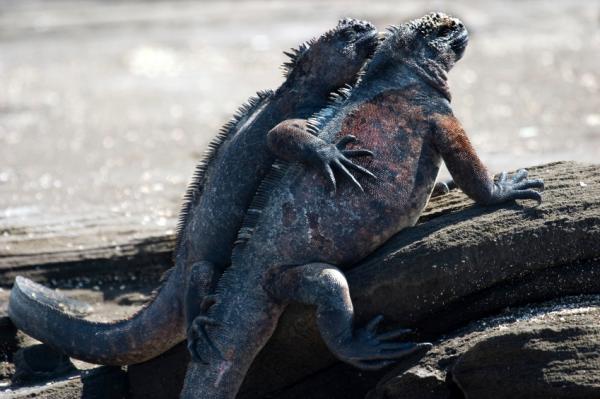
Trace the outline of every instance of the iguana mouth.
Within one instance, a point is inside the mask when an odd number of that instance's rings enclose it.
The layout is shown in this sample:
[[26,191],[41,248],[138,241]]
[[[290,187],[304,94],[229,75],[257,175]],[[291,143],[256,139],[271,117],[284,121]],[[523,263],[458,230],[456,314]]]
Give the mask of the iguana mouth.
[[457,35],[451,42],[450,45],[453,50],[457,55],[460,59],[467,45],[469,40],[469,36],[467,31],[464,27]]

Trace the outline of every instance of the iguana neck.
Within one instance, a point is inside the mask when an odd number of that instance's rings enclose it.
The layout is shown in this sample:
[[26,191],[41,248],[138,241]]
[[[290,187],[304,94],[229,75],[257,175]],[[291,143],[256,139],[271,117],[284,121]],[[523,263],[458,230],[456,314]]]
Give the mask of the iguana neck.
[[447,72],[439,63],[432,60],[426,60],[418,63],[413,60],[403,60],[403,64],[411,71],[415,73],[419,78],[439,92],[450,102],[451,100],[451,95],[447,80]]

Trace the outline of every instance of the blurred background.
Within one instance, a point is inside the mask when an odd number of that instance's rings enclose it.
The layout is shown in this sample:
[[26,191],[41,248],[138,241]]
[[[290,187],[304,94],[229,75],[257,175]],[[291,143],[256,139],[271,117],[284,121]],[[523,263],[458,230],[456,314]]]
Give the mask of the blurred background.
[[[337,19],[348,16],[372,21],[381,29],[437,9],[462,18],[471,32],[471,41],[466,55],[450,74],[454,113],[462,121],[480,155],[492,172],[561,160],[600,161],[600,0],[550,1],[519,0],[403,1],[62,1],[0,0],[0,228],[0,253],[12,250],[9,235],[18,233],[20,225],[38,224],[46,229],[57,220],[71,217],[74,225],[85,219],[126,220],[132,235],[140,225],[161,233],[172,232],[184,189],[208,141],[241,103],[259,89],[276,88],[283,79],[278,66],[286,59],[282,52],[336,25]],[[27,234],[37,234],[30,227]]]

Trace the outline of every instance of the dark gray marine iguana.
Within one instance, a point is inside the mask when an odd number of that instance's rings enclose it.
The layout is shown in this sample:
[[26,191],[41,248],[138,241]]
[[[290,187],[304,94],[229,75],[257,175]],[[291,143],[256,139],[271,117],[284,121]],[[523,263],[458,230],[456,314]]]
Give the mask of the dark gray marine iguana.
[[[277,162],[262,183],[249,209],[232,255],[232,263],[218,281],[212,305],[193,321],[198,340],[192,343],[194,358],[187,372],[182,398],[234,398],[252,361],[271,336],[283,311],[290,302],[315,305],[319,330],[326,344],[338,358],[360,368],[371,369],[386,366],[398,358],[428,345],[397,341],[407,331],[400,329],[381,333],[376,330],[383,317],[376,317],[364,329],[353,325],[353,307],[345,277],[338,268],[353,264],[362,259],[400,230],[414,224],[428,201],[443,159],[458,186],[479,204],[494,204],[516,199],[541,199],[542,180],[527,180],[527,171],[521,170],[509,179],[504,175],[495,183],[477,156],[459,122],[452,114],[446,74],[463,54],[468,41],[467,31],[460,21],[438,12],[390,29],[392,33],[379,47],[356,86],[347,97],[324,109],[308,122],[295,120],[282,122],[268,134],[278,156],[289,162]],[[373,152],[373,156],[360,161],[361,166],[370,170],[377,177],[359,176],[357,180],[364,192],[351,185],[340,185],[333,194],[335,176],[324,162],[321,171],[314,171],[299,165],[311,154],[330,151],[330,143],[355,147],[354,139]]]
[[[189,293],[189,314],[196,316],[202,299],[210,290],[214,275],[218,275],[230,263],[231,251],[249,205],[263,177],[269,170],[274,158],[267,145],[267,134],[277,123],[290,118],[307,118],[329,103],[331,93],[355,83],[357,74],[375,50],[379,39],[377,29],[368,22],[344,18],[335,28],[287,53],[292,60],[284,65],[286,80],[275,92],[263,91],[242,106],[233,120],[224,126],[219,135],[210,145],[204,161],[200,163],[189,186],[180,216],[174,258],[175,265],[152,301],[132,318],[112,323],[96,323],[72,317],[62,309],[66,301],[47,288],[21,277],[17,277],[9,302],[9,314],[16,326],[35,338],[73,357],[95,363],[117,365],[136,363],[155,357],[186,338],[185,292]],[[332,156],[342,157],[342,149]],[[366,154],[357,151],[347,156]]]

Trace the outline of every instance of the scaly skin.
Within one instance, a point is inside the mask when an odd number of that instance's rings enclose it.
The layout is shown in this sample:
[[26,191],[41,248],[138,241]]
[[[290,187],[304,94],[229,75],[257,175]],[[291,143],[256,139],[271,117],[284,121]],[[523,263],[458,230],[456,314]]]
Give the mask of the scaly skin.
[[[234,398],[254,357],[272,335],[282,311],[292,301],[316,306],[318,328],[326,344],[338,358],[360,368],[371,369],[386,366],[398,358],[428,345],[398,342],[405,330],[377,333],[378,317],[360,330],[354,326],[352,304],[344,275],[338,268],[360,261],[394,234],[415,223],[430,197],[443,158],[457,185],[477,202],[488,204],[522,198],[541,199],[540,194],[531,188],[543,188],[543,181],[525,179],[527,172],[521,172],[510,182],[503,178],[496,184],[482,165],[450,108],[445,74],[462,55],[467,43],[467,31],[459,20],[440,14],[433,14],[392,29],[392,36],[382,43],[362,78],[347,99],[319,113],[308,127],[298,120],[284,121],[269,133],[271,146],[283,159],[308,163],[314,169],[308,170],[297,163],[276,165],[262,185],[254,200],[232,256],[232,265],[219,280],[213,305],[193,322],[200,338],[195,344],[198,360],[189,367],[182,398]],[[356,141],[374,153],[360,163],[377,177],[369,177],[346,160],[349,151],[365,151],[353,147]],[[340,177],[352,184],[340,182]]]
[[155,357],[184,339],[186,332],[186,313],[195,316],[202,308],[202,299],[209,291],[214,280],[229,263],[232,248],[246,211],[260,182],[272,164],[274,156],[267,148],[266,133],[278,123],[288,118],[306,118],[326,105],[331,92],[356,81],[358,72],[377,46],[378,38],[374,26],[366,22],[348,19],[340,21],[336,28],[294,51],[292,62],[286,64],[286,80],[276,92],[262,92],[241,109],[232,122],[225,126],[220,135],[210,146],[210,150],[204,162],[200,164],[189,187],[181,216],[175,255],[175,267],[151,303],[131,318],[114,323],[94,323],[72,317],[65,313],[60,305],[63,301],[38,284],[21,277],[17,278],[11,294],[9,313],[15,325],[33,337],[54,347],[72,357],[95,363],[117,365],[137,363]]

